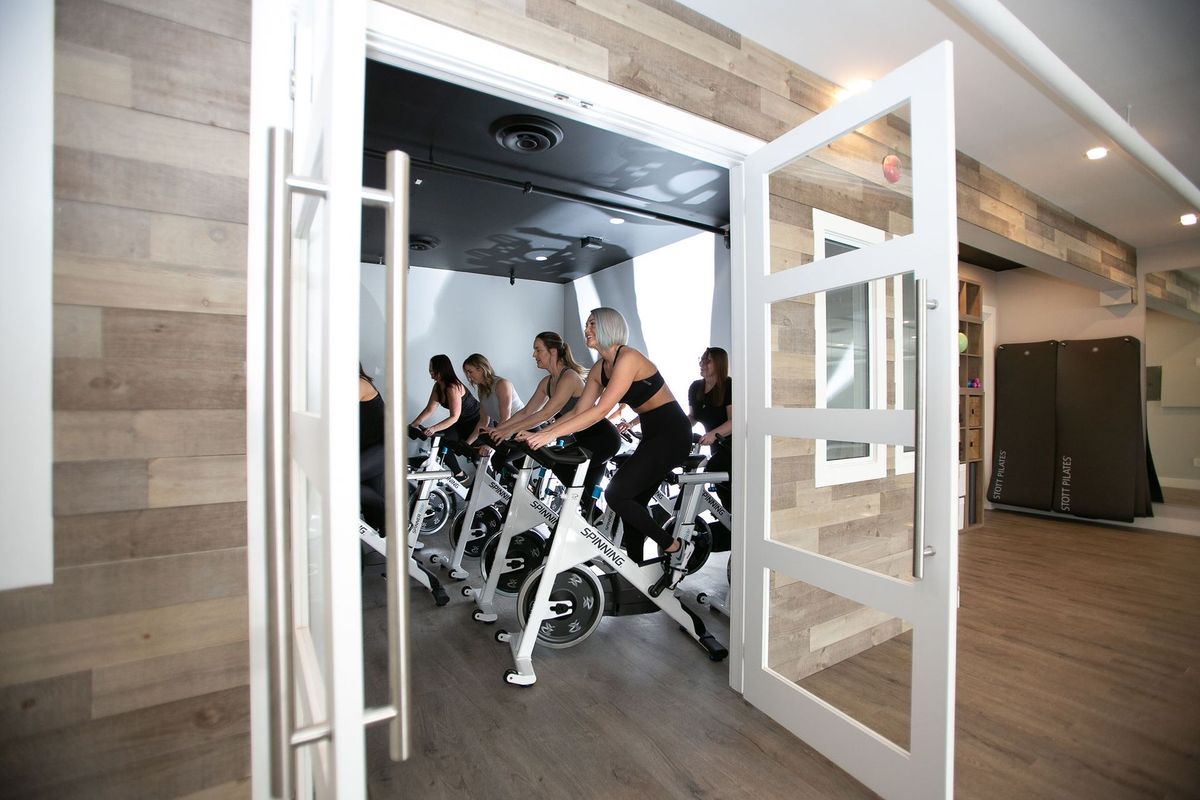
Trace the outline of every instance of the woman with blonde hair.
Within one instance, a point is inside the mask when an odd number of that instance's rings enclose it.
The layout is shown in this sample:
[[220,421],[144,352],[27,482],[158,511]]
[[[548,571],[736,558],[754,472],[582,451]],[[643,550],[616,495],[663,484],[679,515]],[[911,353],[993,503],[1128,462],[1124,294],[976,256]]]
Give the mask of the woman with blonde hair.
[[[583,367],[574,359],[569,346],[557,332],[545,331],[534,337],[533,357],[537,366],[549,373],[539,383],[528,404],[504,423],[488,432],[494,441],[500,442],[516,433],[529,430],[556,417],[556,425],[577,412],[576,404],[584,390]],[[583,508],[588,509],[593,504],[592,491],[602,475],[606,462],[616,454],[620,446],[620,437],[613,424],[602,417],[573,429],[576,442],[593,455],[584,479]],[[574,468],[557,469],[555,474],[566,484],[573,478]]]
[[511,381],[496,374],[488,359],[479,353],[473,353],[465,359],[462,365],[467,381],[474,386],[480,406],[479,421],[474,432],[466,440],[472,441],[487,428],[503,424],[515,413],[522,409],[522,402]]
[[[645,537],[654,540],[665,553],[675,554],[685,544],[659,528],[646,508],[657,487],[674,468],[683,464],[691,450],[691,433],[689,421],[653,362],[636,349],[627,346],[628,328],[624,317],[616,309],[602,307],[593,309],[585,325],[585,337],[588,347],[598,352],[601,361],[590,372],[585,389],[578,399],[574,414],[564,417],[545,430],[521,435],[528,445],[536,449],[600,421],[620,402],[628,404],[639,416],[643,437],[635,451],[612,478],[605,492],[608,506],[616,512],[624,525],[624,544],[631,557],[641,562]],[[685,565],[690,557],[690,543],[678,559]]]

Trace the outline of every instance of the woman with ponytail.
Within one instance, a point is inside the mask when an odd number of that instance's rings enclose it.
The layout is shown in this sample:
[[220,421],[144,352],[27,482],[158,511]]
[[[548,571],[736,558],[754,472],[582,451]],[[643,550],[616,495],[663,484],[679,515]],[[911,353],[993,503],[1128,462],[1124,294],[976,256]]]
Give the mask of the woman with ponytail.
[[[575,412],[575,405],[584,389],[583,368],[573,357],[569,346],[557,332],[545,331],[534,337],[533,356],[536,365],[547,372],[547,376],[540,381],[529,402],[522,410],[512,415],[505,423],[490,430],[489,435],[498,443],[518,432],[529,430],[554,418],[560,421],[571,417]],[[605,463],[615,455],[620,446],[620,437],[612,423],[604,418],[582,427],[575,434],[576,442],[593,454],[584,481],[583,506],[589,509],[592,502],[592,490],[603,473]],[[573,469],[567,468],[555,473],[566,484],[573,476]]]

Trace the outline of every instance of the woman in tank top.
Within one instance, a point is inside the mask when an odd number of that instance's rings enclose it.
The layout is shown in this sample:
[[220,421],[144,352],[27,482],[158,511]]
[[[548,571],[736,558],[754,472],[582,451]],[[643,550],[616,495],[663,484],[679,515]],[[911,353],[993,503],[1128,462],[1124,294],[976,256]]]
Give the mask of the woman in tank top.
[[[620,402],[628,403],[639,416],[643,435],[637,448],[608,484],[605,495],[608,506],[618,514],[624,526],[624,542],[630,557],[641,562],[644,540],[650,537],[667,553],[674,553],[684,545],[654,523],[647,507],[653,493],[670,472],[685,461],[691,450],[691,435],[689,422],[655,365],[639,351],[627,346],[628,326],[623,316],[616,309],[601,307],[593,310],[586,323],[585,336],[588,347],[597,351],[601,360],[591,371],[574,413],[562,418],[544,431],[522,435],[527,444],[536,449],[601,420]],[[691,554],[686,551],[680,558],[686,563]]]
[[[411,423],[414,427],[419,427],[426,436],[440,433],[444,441],[464,440],[475,431],[481,410],[478,401],[467,390],[456,374],[449,358],[442,353],[430,358],[429,373],[434,382],[427,405]],[[446,452],[443,462],[459,481],[466,477],[454,453]],[[440,404],[450,412],[446,418],[426,428],[419,426],[421,422],[431,416]]]
[[[715,443],[717,436],[728,437],[732,430],[732,383],[728,371],[728,354],[723,348],[709,346],[700,357],[699,364],[701,379],[692,383],[688,391],[689,419],[694,424],[699,421],[706,433],[700,438],[700,444],[710,446],[711,454],[706,467],[708,471],[732,473],[731,452],[728,446]],[[715,490],[726,510],[732,512],[730,482],[716,483]]]
[[360,363],[359,388],[360,392],[360,511],[365,521],[379,532],[384,533],[385,508],[383,479],[385,464],[384,431],[384,401]]
[[481,408],[479,419],[476,429],[467,441],[474,441],[475,437],[488,428],[502,424],[522,408],[522,402],[511,381],[496,374],[487,358],[481,354],[475,353],[466,358],[462,364],[466,380],[474,386]]
[[[504,423],[489,431],[490,437],[498,443],[518,432],[527,431],[557,416],[560,420],[570,415],[584,389],[583,368],[573,357],[569,346],[557,332],[548,331],[537,334],[533,344],[533,357],[536,365],[547,372],[547,376],[540,381],[528,404]],[[576,430],[575,440],[593,455],[584,479],[583,506],[587,511],[593,502],[592,490],[602,476],[605,464],[620,448],[620,437],[611,422],[602,418]],[[573,468],[565,467],[554,471],[560,480],[569,484],[574,472]]]

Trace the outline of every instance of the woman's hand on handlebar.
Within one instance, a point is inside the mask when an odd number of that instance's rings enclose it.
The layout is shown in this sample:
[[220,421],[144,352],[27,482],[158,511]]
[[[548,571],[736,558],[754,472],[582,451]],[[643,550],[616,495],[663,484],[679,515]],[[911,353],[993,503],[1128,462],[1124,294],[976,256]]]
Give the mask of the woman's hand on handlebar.
[[517,435],[518,441],[522,441],[532,449],[537,450],[548,444],[552,444],[557,440],[557,436],[545,430],[541,431],[526,431]]
[[698,444],[703,445],[713,445],[717,438],[717,433],[710,431],[701,436],[698,441]]

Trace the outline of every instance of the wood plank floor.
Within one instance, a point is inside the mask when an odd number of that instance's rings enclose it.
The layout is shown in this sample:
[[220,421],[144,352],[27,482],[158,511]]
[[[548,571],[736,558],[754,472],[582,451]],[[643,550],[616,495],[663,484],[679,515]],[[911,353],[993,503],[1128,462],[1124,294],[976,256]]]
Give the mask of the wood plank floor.
[[[1120,530],[991,511],[987,524],[961,537],[956,776],[957,798],[1200,798],[1200,538]],[[606,619],[592,638],[574,650],[535,650],[539,682],[527,691],[501,683],[509,650],[491,639],[496,627],[515,628],[515,613],[503,614],[495,627],[470,621],[470,602],[453,591],[451,605],[436,609],[427,594],[412,591],[415,668],[415,757],[401,766],[388,763],[385,730],[368,733],[370,796],[436,798],[854,798],[874,795],[728,689],[725,665],[713,663],[661,615]],[[907,742],[907,681],[897,665],[910,663],[907,634],[805,680],[805,686],[874,724],[883,734]],[[385,701],[386,675],[384,581],[370,572],[363,580],[368,702]],[[696,577],[694,591],[724,584],[724,556],[718,556]],[[705,610],[701,616],[724,642],[729,634],[726,620]]]

